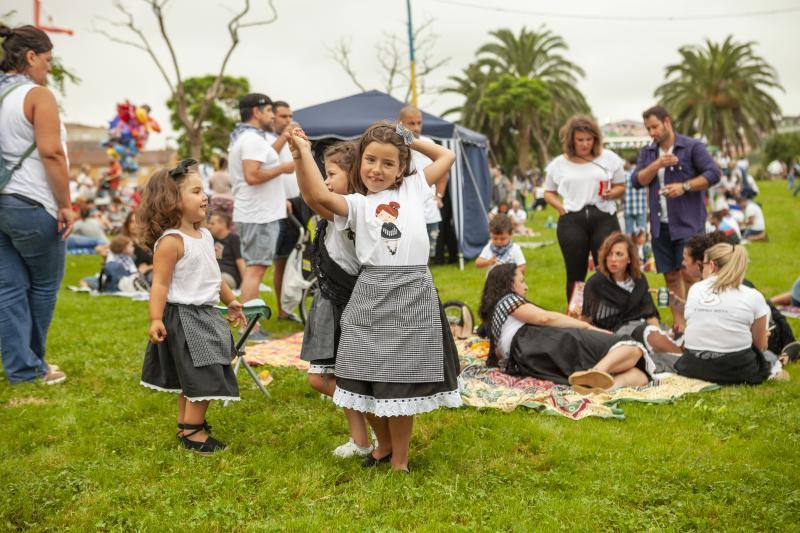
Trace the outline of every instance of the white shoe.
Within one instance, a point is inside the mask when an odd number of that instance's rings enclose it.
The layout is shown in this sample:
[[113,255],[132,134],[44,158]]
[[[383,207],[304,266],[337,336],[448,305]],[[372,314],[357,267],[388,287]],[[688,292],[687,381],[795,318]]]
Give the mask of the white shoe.
[[348,458],[356,456],[364,457],[371,453],[374,449],[372,445],[363,448],[359,447],[351,437],[347,442],[337,447],[332,453],[336,458]]

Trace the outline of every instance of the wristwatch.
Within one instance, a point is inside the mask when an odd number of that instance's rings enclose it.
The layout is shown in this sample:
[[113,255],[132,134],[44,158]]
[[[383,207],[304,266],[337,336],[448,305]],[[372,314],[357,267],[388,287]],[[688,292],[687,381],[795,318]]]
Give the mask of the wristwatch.
[[689,181],[685,181],[682,186],[684,192],[691,192],[691,185]]

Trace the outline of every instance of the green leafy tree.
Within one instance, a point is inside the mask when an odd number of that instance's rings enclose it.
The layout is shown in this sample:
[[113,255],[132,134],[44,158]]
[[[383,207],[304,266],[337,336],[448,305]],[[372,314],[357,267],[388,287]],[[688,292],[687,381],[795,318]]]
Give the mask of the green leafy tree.
[[[239,120],[238,99],[251,91],[249,81],[243,77],[224,76],[220,81],[219,96],[208,105],[203,117],[199,122],[200,140],[200,155],[203,161],[209,161],[213,155],[226,152],[229,141],[229,135],[235,124]],[[206,96],[215,84],[216,75],[201,76],[183,79],[184,96],[187,106],[187,113],[193,122],[198,121]],[[181,133],[178,138],[179,153],[193,153],[189,137],[178,114],[178,107],[173,97],[166,101],[170,112],[170,120],[173,128]]]
[[788,132],[776,134],[768,138],[764,144],[764,151],[765,159],[767,163],[777,159],[788,163],[793,159],[800,159],[800,132]]
[[[567,117],[575,113],[588,113],[590,109],[584,96],[577,87],[578,79],[584,76],[584,71],[562,55],[568,48],[563,39],[544,27],[532,31],[523,27],[517,35],[508,29],[500,29],[490,33],[494,40],[481,46],[477,53],[478,59],[464,70],[461,76],[449,77],[453,84],[443,91],[463,95],[466,99],[461,107],[448,110],[449,113],[460,112],[462,122],[468,127],[482,131],[489,136],[496,153],[507,154],[509,145],[516,146],[517,163],[522,170],[531,169],[532,160],[524,155],[533,149],[540,166],[548,160],[559,129]],[[530,83],[537,79],[549,94],[549,98],[535,100],[539,103],[548,102],[541,108],[532,107],[528,111],[523,122],[509,122],[506,114],[496,111],[489,113],[485,107],[490,104],[486,96],[487,87],[506,74],[519,81],[518,90],[525,86],[531,89]]]
[[[530,149],[534,122],[540,117],[547,116],[551,111],[552,94],[546,83],[537,78],[517,77],[507,74],[503,74],[495,81],[488,84],[482,98],[478,103],[480,107],[486,111],[490,119],[514,128],[517,132],[517,164],[519,168],[525,170],[530,169]],[[538,144],[542,139],[537,139]]]
[[743,153],[745,141],[752,147],[757,146],[762,135],[774,131],[781,112],[779,105],[767,91],[774,89],[782,90],[775,69],[753,51],[753,42],[737,42],[729,35],[721,44],[706,40],[704,46],[692,45],[680,47],[681,62],[666,67],[666,81],[655,90],[655,97],[671,112],[677,128],[685,133],[704,135],[710,143],[737,153]]

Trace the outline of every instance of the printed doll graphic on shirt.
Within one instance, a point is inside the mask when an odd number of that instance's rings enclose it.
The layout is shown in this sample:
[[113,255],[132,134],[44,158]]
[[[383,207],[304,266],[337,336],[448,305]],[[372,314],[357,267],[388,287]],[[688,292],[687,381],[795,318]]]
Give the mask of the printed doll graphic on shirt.
[[387,204],[381,204],[376,207],[376,217],[383,222],[381,229],[381,236],[390,255],[396,255],[401,236],[401,232],[395,223],[399,214],[400,204],[396,202],[392,201]]

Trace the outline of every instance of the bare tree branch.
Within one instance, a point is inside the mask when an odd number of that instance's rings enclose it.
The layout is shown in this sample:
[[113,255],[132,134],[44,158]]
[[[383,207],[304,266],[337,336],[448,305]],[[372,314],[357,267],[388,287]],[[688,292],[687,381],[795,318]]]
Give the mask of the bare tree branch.
[[327,47],[330,57],[340,65],[351,80],[362,92],[366,92],[365,88],[358,80],[352,67],[350,60],[350,56],[351,50],[349,42],[342,38],[334,45]]
[[243,28],[271,24],[279,18],[273,0],[266,0],[272,15],[267,19],[243,23],[242,19],[250,10],[250,0],[244,0],[244,8],[234,15],[227,26],[231,39],[231,44],[224,56],[216,78],[204,96],[200,109],[194,120],[190,119],[184,88],[184,82],[181,72],[179,60],[166,26],[165,9],[170,0],[140,0],[148,5],[156,18],[161,36],[168,50],[176,78],[174,82],[170,78],[164,66],[157,56],[142,30],[136,25],[133,15],[120,0],[114,0],[114,7],[124,15],[124,21],[114,21],[95,17],[113,27],[125,28],[137,36],[140,43],[115,36],[109,32],[99,28],[93,30],[114,42],[131,46],[144,51],[150,56],[169,87],[172,98],[175,102],[175,111],[190,140],[193,155],[198,155],[200,148],[200,133],[212,102],[221,96],[223,90],[222,82],[229,59],[240,42],[239,30]]

